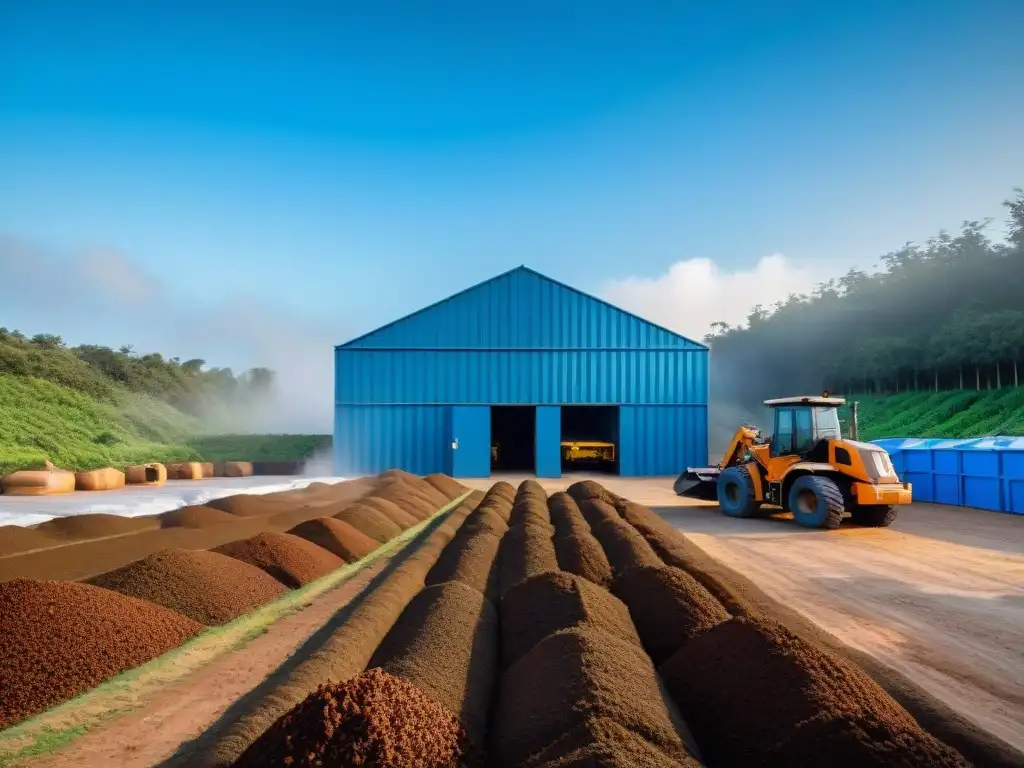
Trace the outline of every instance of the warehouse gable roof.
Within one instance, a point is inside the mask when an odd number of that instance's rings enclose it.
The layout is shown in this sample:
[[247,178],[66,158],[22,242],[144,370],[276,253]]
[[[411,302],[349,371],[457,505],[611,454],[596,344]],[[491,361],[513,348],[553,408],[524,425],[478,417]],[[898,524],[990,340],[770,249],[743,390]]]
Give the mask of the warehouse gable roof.
[[703,345],[526,267],[519,266],[336,347],[340,349],[589,349],[707,349]]

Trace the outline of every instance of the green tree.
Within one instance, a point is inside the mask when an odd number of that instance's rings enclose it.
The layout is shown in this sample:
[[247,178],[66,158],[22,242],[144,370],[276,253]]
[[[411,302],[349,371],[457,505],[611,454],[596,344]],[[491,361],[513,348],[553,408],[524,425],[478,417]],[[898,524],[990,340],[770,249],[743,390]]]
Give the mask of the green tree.
[[850,270],[841,277],[819,285],[806,295],[791,296],[771,307],[753,306],[744,327],[715,323],[706,339],[711,347],[711,373],[717,398],[748,404],[762,398],[823,387],[842,392],[964,388],[965,373],[973,379],[973,387],[1000,386],[1011,380],[1018,383],[1022,328],[1020,286],[1024,284],[1024,190],[1005,203],[1010,214],[1009,237],[1005,243],[995,242],[988,236],[989,221],[965,221],[957,232],[942,231],[920,243],[909,242],[882,257],[879,271]]

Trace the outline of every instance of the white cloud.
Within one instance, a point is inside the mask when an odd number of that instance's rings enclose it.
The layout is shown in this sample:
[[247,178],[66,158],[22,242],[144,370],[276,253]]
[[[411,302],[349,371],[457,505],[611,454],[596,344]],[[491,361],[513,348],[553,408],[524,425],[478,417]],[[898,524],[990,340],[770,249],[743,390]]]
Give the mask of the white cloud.
[[206,359],[208,366],[234,366],[236,374],[249,367],[266,366],[276,371],[276,388],[271,399],[234,408],[218,408],[216,429],[261,432],[331,432],[333,419],[333,346],[353,335],[349,322],[343,316],[332,322],[291,313],[271,300],[259,300],[232,292],[231,286],[224,286],[223,298],[215,302],[181,301],[170,292],[173,270],[169,276],[151,273],[117,251],[99,250],[62,254],[0,233],[0,271],[7,286],[17,286],[5,294],[0,325],[31,334],[45,332],[63,336],[70,344],[133,344],[137,352]]
[[654,278],[630,277],[607,283],[601,291],[602,297],[616,305],[695,340],[702,340],[716,320],[733,325],[744,324],[752,308],[759,304],[767,308],[794,293],[806,293],[829,277],[820,270],[794,263],[782,254],[777,253],[761,258],[753,268],[725,272],[709,259],[697,258],[673,263],[666,273]]

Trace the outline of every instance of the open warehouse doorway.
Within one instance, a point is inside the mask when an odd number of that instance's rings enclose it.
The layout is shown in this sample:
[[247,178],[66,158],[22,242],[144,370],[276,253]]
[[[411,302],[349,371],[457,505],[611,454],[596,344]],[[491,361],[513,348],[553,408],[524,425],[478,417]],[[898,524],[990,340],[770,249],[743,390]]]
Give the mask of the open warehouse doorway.
[[562,406],[561,411],[561,467],[563,472],[592,471],[614,474],[619,474],[619,406]]
[[491,472],[523,472],[534,473],[536,469],[536,408],[532,406],[496,406],[491,406]]

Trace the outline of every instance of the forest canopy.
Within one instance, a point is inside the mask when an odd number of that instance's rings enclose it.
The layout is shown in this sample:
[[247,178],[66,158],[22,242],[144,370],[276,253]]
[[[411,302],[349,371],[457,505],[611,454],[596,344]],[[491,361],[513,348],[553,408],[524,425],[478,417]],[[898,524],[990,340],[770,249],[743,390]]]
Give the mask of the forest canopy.
[[252,401],[265,397],[274,387],[274,372],[266,368],[254,368],[237,375],[229,368],[205,368],[206,361],[199,359],[164,358],[160,353],[137,354],[129,345],[116,349],[95,345],[67,346],[59,335],[41,334],[28,337],[18,331],[0,327],[0,373],[43,379],[81,392],[101,401],[116,402],[118,393],[124,390],[157,398],[188,414],[204,417],[225,403]]
[[771,307],[754,306],[744,326],[732,327],[719,322],[705,340],[711,347],[712,400],[751,403],[770,397],[830,390],[838,394],[886,394],[911,390],[982,389],[1019,385],[1024,345],[1024,189],[1003,203],[1010,213],[1007,241],[995,242],[986,234],[990,221],[965,221],[957,234],[941,231],[923,244],[910,243],[882,257],[881,270],[871,273],[853,268],[842,277],[818,285],[811,294],[793,295]]

